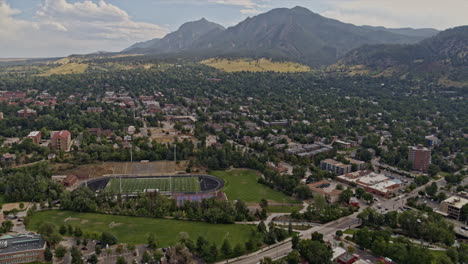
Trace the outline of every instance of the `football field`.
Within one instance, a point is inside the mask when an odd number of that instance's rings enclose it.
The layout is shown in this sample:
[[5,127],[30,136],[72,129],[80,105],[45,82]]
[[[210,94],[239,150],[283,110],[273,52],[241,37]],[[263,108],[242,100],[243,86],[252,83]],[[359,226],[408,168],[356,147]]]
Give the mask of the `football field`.
[[[122,192],[125,193],[132,193],[145,192],[145,190],[149,190],[163,192],[200,192],[200,185],[198,177],[176,177],[178,176],[170,178],[168,177],[146,178],[121,178]],[[107,190],[110,190],[116,193],[120,192],[120,178],[114,178],[109,181],[106,187]]]

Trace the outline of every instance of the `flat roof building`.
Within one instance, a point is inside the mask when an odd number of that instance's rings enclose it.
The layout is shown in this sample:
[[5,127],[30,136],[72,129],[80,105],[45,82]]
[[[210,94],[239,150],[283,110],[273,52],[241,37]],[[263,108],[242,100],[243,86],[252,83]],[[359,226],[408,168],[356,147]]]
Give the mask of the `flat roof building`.
[[468,203],[468,193],[464,192],[461,192],[441,202],[438,212],[439,213],[448,217],[458,220],[460,220],[461,216],[461,211],[462,207]]
[[40,235],[32,234],[27,235],[5,236],[0,239],[0,263],[6,264],[28,263],[33,262],[40,262],[44,261],[44,254],[46,247],[46,242]]
[[336,184],[332,184],[332,183],[326,180],[322,180],[322,181],[315,182],[307,185],[311,191],[315,194],[319,194],[325,197],[325,198],[329,203],[333,203],[338,202],[339,198],[339,196],[342,192],[341,190],[337,190],[336,188]]
[[337,175],[341,175],[352,172],[351,171],[351,168],[352,166],[348,164],[344,164],[335,160],[331,159],[324,159],[326,160],[322,160],[320,164],[320,168],[323,170],[329,171],[334,173]]

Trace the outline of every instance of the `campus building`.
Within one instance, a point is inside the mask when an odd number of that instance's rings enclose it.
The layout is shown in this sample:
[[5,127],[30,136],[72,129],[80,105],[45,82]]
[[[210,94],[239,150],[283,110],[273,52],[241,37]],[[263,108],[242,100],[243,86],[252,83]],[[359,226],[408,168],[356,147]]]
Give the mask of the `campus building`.
[[63,131],[58,131],[52,132],[51,139],[51,148],[57,150],[61,150],[66,152],[70,151],[71,145],[71,134],[70,132],[66,130],[61,130]]
[[321,160],[320,167],[321,169],[335,173],[337,175],[342,175],[351,172],[352,166],[348,164],[344,164],[335,160],[331,159],[326,159],[322,161]]
[[337,190],[336,188],[336,184],[332,184],[332,183],[326,180],[322,180],[322,181],[315,182],[307,185],[311,191],[315,194],[318,194],[324,196],[328,203],[335,203],[339,201],[339,197],[342,192],[341,190]]
[[31,116],[37,116],[37,111],[32,109],[30,109],[26,107],[24,107],[24,109],[17,111],[17,116],[20,117],[27,118]]
[[27,138],[31,138],[33,143],[38,145],[39,144],[40,144],[42,137],[41,132],[39,131],[33,131],[31,132],[30,132],[28,136],[27,137]]
[[441,202],[440,209],[439,207],[438,213],[439,213],[445,216],[458,220],[460,220],[461,214],[461,210],[464,205],[468,203],[468,193],[464,192],[461,192]]
[[0,238],[0,263],[5,264],[29,263],[34,262],[40,262],[44,261],[44,254],[46,247],[46,241],[39,235],[31,234],[24,235],[6,236]]
[[417,146],[410,146],[409,149],[408,160],[412,162],[412,167],[414,170],[423,171],[427,171],[428,168],[431,163],[431,150],[428,148],[421,146],[423,145],[419,145]]

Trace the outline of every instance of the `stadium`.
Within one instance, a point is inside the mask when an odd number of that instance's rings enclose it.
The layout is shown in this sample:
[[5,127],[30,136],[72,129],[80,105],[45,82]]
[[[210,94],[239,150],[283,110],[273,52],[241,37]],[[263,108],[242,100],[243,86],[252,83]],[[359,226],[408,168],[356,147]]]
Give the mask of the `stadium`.
[[107,190],[127,196],[135,196],[140,193],[151,192],[156,192],[167,195],[171,195],[176,199],[178,204],[188,200],[192,201],[196,201],[217,196],[219,190],[224,187],[224,181],[216,177],[208,175],[184,175],[162,176],[145,176],[123,175],[116,175],[114,176],[108,176],[90,180],[85,183],[90,189],[96,192]]

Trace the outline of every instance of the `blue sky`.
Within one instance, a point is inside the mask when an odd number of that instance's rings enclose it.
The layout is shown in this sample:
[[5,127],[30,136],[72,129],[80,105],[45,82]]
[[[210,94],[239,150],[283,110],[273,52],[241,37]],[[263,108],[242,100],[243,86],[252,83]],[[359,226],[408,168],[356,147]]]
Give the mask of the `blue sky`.
[[75,53],[88,53],[100,50],[118,51],[134,43],[162,36],[177,29],[183,23],[204,18],[228,27],[236,24],[246,18],[279,7],[287,7],[302,6],[322,15],[358,25],[367,25],[393,27],[412,27],[417,28],[428,27],[443,29],[461,25],[468,25],[468,0],[298,0],[0,0],[0,57],[39,57],[64,56]]

